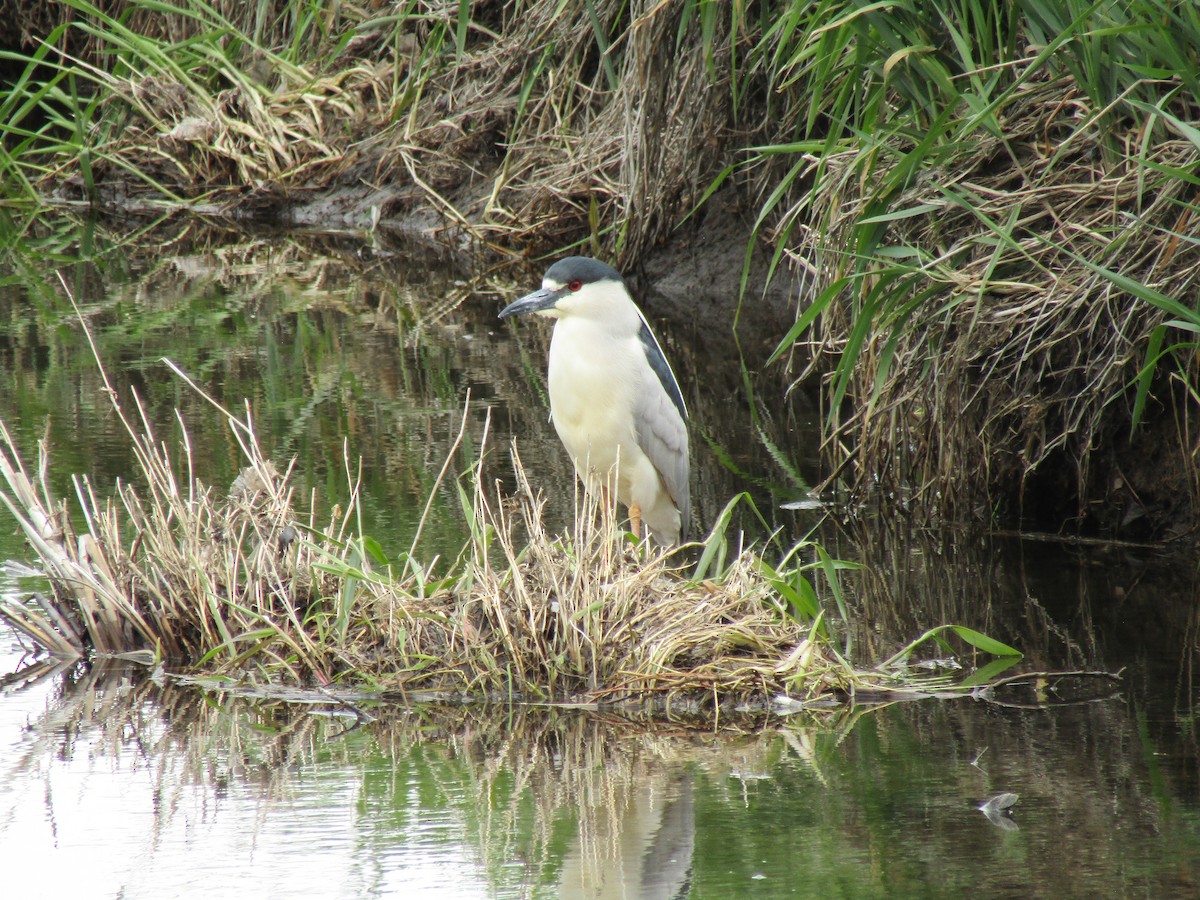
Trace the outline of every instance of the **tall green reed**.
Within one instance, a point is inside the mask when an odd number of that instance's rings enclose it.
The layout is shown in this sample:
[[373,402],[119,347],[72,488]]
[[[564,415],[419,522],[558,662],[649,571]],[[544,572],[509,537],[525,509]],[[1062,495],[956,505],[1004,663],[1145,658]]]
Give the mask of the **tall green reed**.
[[[1200,149],[1200,132],[1191,125],[1200,110],[1199,12],[1194,7],[1151,0],[1136,3],[946,0],[930,3],[874,3],[863,0],[830,0],[815,4],[789,3],[755,43],[743,80],[770,83],[780,125],[776,141],[748,148],[745,159],[721,173],[775,171],[763,186],[754,229],[773,246],[772,266],[799,255],[818,273],[815,290],[773,355],[777,359],[811,334],[839,345],[830,394],[830,417],[836,423],[852,385],[860,400],[873,401],[890,377],[902,342],[920,340],[931,322],[945,322],[959,304],[1019,282],[1055,284],[1064,263],[1097,280],[1096,290],[1116,290],[1171,316],[1162,326],[1182,339],[1170,342],[1157,329],[1138,376],[1133,422],[1136,426],[1157,364],[1166,355],[1193,355],[1200,313],[1186,303],[1171,302],[1152,271],[1128,271],[1131,245],[1156,243],[1194,254],[1196,241],[1186,233],[1195,181],[1192,162],[1163,157],[1162,142],[1181,139]],[[1129,209],[1114,209],[1107,220],[1083,221],[1083,211],[1048,224],[1016,209],[999,219],[986,211],[991,199],[971,181],[998,166],[1026,175],[1020,154],[1030,144],[1031,98],[1044,85],[1061,85],[1058,102],[1076,112],[1073,134],[1047,133],[1041,146],[1050,163],[1038,171],[1047,187],[1079,165],[1079,135],[1096,134],[1103,167],[1122,166],[1135,172],[1139,190]],[[939,232],[936,223],[949,210],[965,211],[972,222],[965,233]],[[965,262],[982,261],[983,273],[965,292],[961,270]],[[905,356],[905,366],[927,366],[938,346]],[[1097,236],[1087,247],[1069,238],[1072,226]],[[841,323],[822,333],[832,315]]]

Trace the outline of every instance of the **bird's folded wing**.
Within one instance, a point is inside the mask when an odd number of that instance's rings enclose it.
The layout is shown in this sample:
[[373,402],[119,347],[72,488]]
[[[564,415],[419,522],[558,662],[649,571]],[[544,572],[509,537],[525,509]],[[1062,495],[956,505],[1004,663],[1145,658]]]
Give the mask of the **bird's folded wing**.
[[668,492],[681,514],[681,535],[686,533],[690,514],[688,437],[686,426],[675,405],[658,383],[642,392],[635,413],[635,424],[638,444],[659,473]]

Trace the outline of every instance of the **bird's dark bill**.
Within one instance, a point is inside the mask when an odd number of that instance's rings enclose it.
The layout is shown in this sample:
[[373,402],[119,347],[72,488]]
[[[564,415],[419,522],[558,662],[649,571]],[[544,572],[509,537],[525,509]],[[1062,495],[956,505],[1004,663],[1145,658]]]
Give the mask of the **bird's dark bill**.
[[554,307],[558,300],[565,291],[543,288],[517,300],[503,309],[499,314],[499,318],[506,318],[512,316],[543,311]]

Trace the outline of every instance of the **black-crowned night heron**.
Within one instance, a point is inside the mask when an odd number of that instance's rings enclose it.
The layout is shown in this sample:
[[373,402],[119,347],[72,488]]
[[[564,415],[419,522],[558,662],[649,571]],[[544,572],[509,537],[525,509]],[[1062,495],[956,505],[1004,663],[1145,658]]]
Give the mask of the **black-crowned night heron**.
[[552,421],[581,478],[590,486],[615,497],[629,509],[631,529],[639,538],[643,522],[658,545],[677,545],[686,534],[690,512],[687,414],[679,385],[646,320],[631,297],[619,272],[592,258],[572,257],[555,262],[545,273],[541,288],[504,308],[501,318],[533,312],[556,319],[549,353],[548,384]]

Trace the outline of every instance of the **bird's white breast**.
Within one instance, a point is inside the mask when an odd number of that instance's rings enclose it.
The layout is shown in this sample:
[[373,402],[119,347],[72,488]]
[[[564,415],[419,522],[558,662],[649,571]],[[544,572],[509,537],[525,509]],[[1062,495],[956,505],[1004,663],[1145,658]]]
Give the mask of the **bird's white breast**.
[[561,318],[556,323],[549,354],[548,383],[553,421],[557,432],[577,466],[605,474],[617,462],[618,446],[622,457],[627,463],[636,446],[633,417],[635,381],[641,371],[637,338],[611,334],[580,318]]

